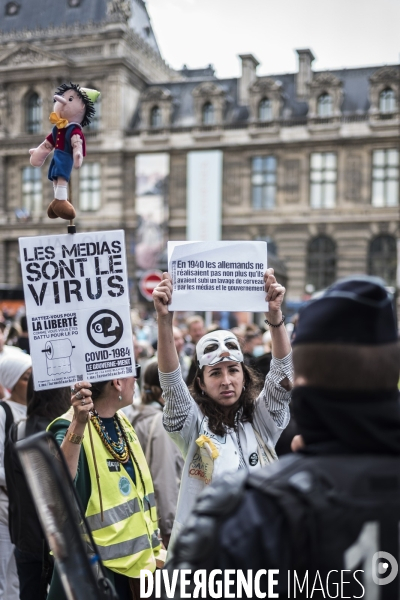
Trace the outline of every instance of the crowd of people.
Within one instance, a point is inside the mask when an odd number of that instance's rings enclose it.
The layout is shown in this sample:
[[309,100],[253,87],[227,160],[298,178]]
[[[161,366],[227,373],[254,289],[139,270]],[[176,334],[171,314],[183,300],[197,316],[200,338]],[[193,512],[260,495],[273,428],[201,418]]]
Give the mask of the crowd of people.
[[[346,568],[345,554],[370,518],[386,508],[397,524],[400,510],[379,493],[379,478],[399,477],[400,417],[398,390],[400,363],[397,330],[392,303],[382,282],[372,278],[356,277],[338,282],[301,312],[294,334],[289,335],[282,310],[285,291],[269,268],[264,275],[266,299],[265,328],[253,323],[241,324],[224,314],[222,320],[207,327],[202,317],[194,314],[183,323],[168,309],[174,289],[168,272],[153,292],[155,321],[142,322],[135,313],[132,320],[136,367],[136,376],[97,382],[78,381],[72,388],[34,392],[32,381],[32,365],[25,317],[16,325],[0,319],[0,600],[61,600],[66,597],[12,444],[47,428],[59,443],[109,578],[121,600],[140,599],[140,570],[154,571],[165,548],[167,552],[166,569],[260,569],[305,570],[309,564],[322,570]],[[359,498],[349,482],[359,477],[363,492]],[[287,582],[279,578],[279,592],[287,597]],[[397,503],[397,487],[390,488]],[[340,538],[331,551],[334,535]],[[377,489],[367,485],[374,479]]]

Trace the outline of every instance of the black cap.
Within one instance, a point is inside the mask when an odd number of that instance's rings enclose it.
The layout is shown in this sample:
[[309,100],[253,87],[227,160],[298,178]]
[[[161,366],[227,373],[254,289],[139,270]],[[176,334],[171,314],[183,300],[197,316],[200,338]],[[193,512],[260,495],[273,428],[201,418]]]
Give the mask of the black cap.
[[300,312],[298,324],[293,345],[312,343],[336,343],[366,345],[377,345],[397,342],[398,338],[395,316],[391,297],[385,288],[383,280],[375,277],[365,276],[354,276],[340,280],[327,289],[321,297],[308,303]]

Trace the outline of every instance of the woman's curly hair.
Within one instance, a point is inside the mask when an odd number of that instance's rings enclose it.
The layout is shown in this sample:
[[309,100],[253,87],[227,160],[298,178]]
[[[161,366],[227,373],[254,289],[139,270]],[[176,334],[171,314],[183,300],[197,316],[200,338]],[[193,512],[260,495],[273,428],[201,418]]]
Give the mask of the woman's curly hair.
[[204,393],[200,386],[199,381],[204,385],[204,369],[197,369],[193,382],[190,386],[189,390],[195,401],[200,407],[202,411],[208,419],[208,425],[210,429],[215,435],[224,436],[228,429],[237,429],[236,415],[241,409],[240,421],[252,423],[255,406],[255,400],[258,396],[263,386],[263,382],[261,376],[254,370],[242,363],[241,362],[244,376],[244,384],[245,388],[237,401],[232,406],[226,407],[219,404]]

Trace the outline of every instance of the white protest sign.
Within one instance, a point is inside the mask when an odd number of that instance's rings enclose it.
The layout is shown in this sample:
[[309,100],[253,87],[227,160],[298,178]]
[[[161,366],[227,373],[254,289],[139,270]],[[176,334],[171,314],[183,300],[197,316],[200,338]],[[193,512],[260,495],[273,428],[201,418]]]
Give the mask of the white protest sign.
[[19,238],[22,273],[32,360],[35,390],[56,388],[68,385],[78,380],[100,381],[115,378],[129,377],[135,374],[124,237],[124,231],[97,232]]
[[224,241],[222,242],[168,242],[168,258],[169,272],[173,281],[173,289],[172,302],[169,306],[169,310],[220,311],[237,311],[264,312],[268,310],[268,305],[265,301],[264,281],[263,276],[267,266],[267,246],[266,242],[242,241]]

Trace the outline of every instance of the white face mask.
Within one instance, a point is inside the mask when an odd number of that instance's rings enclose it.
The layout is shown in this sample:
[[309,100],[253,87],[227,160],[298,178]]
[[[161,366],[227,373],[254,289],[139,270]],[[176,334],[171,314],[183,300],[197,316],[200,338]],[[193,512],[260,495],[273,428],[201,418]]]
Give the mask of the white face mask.
[[243,355],[237,338],[231,331],[219,330],[207,334],[200,339],[196,346],[196,352],[199,368],[206,366],[212,366],[220,362],[224,361],[243,362]]
[[253,351],[253,355],[254,357],[258,357],[262,356],[265,352],[264,347],[263,345],[258,345],[254,347]]

